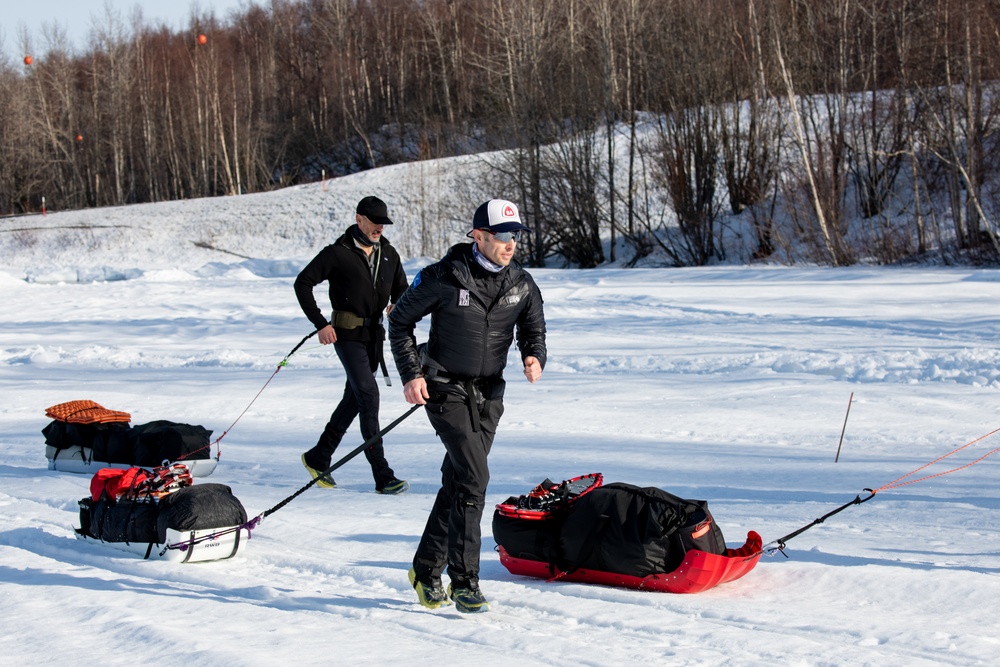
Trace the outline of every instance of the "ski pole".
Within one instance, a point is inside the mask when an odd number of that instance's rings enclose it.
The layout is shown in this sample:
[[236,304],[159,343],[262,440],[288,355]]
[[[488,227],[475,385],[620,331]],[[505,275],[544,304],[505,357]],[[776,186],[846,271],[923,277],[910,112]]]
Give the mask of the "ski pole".
[[318,482],[320,478],[335,471],[368,447],[376,442],[417,410],[421,405],[414,405],[378,433],[369,438],[335,463],[330,466],[320,475],[270,509],[265,511],[258,519],[263,519],[277,511]]

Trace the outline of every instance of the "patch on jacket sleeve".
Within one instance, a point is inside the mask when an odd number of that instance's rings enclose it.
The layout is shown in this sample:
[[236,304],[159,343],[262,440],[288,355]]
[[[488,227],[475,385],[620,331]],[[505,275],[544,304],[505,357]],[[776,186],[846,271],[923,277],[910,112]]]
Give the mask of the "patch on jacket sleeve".
[[463,307],[468,307],[470,304],[470,294],[469,290],[465,289],[460,289],[458,297],[458,306]]

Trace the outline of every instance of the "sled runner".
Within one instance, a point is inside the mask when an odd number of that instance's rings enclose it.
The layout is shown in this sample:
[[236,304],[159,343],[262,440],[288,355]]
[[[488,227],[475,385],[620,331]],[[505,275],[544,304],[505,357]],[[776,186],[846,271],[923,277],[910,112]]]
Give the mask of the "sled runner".
[[134,467],[127,470],[112,468],[101,469],[91,480],[91,495],[79,501],[81,527],[75,531],[79,539],[104,543],[148,559],[156,558],[181,562],[199,562],[227,559],[236,555],[249,535],[246,511],[227,485],[217,484],[192,485],[192,478],[183,464],[176,464],[148,470]]
[[[131,463],[121,463],[95,459],[93,449],[79,446],[74,446],[63,449],[57,449],[47,445],[45,454],[48,461],[48,469],[63,472],[82,474],[92,474],[103,468],[128,469],[134,465]],[[192,477],[206,477],[212,474],[217,466],[218,461],[214,458],[194,458],[182,460],[190,470]],[[176,462],[163,459],[168,462]]]
[[162,542],[139,543],[135,542],[106,542],[90,535],[77,532],[77,537],[86,542],[102,543],[128,553],[150,560],[158,559],[182,563],[204,562],[229,559],[237,555],[249,537],[247,529],[241,526],[188,531],[182,531],[167,529]]
[[[511,509],[510,499],[496,508],[493,520],[493,531],[502,563],[513,575],[677,593],[696,593],[742,577],[756,565],[761,555],[762,539],[756,532],[750,531],[742,548],[727,549],[721,530],[716,524],[705,501],[683,499],[653,487],[641,488],[629,484],[615,483],[600,487],[594,485],[568,505],[563,512],[553,512],[544,517],[519,515]],[[540,487],[552,484],[547,480]]]
[[744,545],[737,549],[727,549],[723,555],[717,555],[695,550],[688,552],[679,567],[670,573],[652,574],[642,577],[582,568],[567,572],[549,563],[511,556],[502,545],[498,547],[501,563],[512,574],[555,581],[593,584],[670,593],[698,593],[720,584],[739,579],[755,567],[761,556],[762,537],[754,531],[749,531]]
[[193,476],[200,477],[211,475],[217,464],[217,458],[211,458],[210,431],[200,426],[160,420],[130,427],[130,413],[110,410],[90,400],[78,400],[52,406],[46,410],[46,415],[54,419],[42,430],[46,444],[45,451],[49,469],[66,472],[92,474],[103,468],[127,469],[134,466],[151,467],[179,461],[183,461]]

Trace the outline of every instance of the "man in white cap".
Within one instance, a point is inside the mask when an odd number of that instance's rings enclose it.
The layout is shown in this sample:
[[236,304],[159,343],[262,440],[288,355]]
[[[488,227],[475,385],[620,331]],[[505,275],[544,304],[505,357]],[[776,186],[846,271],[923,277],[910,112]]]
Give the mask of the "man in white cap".
[[[325,247],[300,273],[294,283],[294,291],[304,313],[317,329],[319,342],[324,345],[333,344],[347,377],[342,397],[314,447],[301,455],[301,461],[320,487],[333,488],[337,484],[325,470],[331,466],[331,459],[346,431],[359,415],[362,436],[367,440],[381,432],[378,418],[380,399],[379,389],[374,373],[380,364],[384,370],[382,316],[408,287],[398,254],[383,234],[384,226],[393,224],[384,202],[376,196],[367,196],[360,200],[356,209],[355,223],[332,244]],[[407,491],[408,483],[397,478],[385,458],[383,444],[381,438],[365,450],[378,493],[396,495]],[[314,286],[326,281],[333,313],[328,321],[318,306],[313,293]]]
[[[422,269],[389,315],[389,343],[404,386],[404,398],[411,404],[425,405],[428,418],[447,450],[442,466],[442,482],[408,574],[421,604],[431,609],[450,604],[449,596],[461,613],[488,611],[489,606],[479,587],[480,527],[489,475],[487,460],[503,410],[504,374],[509,349],[516,337],[526,379],[532,383],[540,379],[546,358],[545,324],[541,294],[531,276],[512,258],[522,232],[529,231],[522,223],[515,203],[493,198],[476,210],[470,235],[474,242],[454,245],[443,259]],[[431,315],[428,342],[418,347],[414,332],[418,320]],[[446,593],[441,578],[446,568],[451,581]]]

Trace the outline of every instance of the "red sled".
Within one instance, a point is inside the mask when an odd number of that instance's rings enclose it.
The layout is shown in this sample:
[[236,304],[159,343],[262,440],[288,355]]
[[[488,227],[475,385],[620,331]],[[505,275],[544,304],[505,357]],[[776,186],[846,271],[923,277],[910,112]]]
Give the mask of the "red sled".
[[696,550],[687,551],[682,562],[673,572],[653,574],[641,577],[580,568],[567,573],[554,566],[544,562],[510,556],[503,546],[498,546],[501,563],[512,574],[556,581],[593,584],[670,593],[699,593],[722,583],[733,581],[742,577],[754,568],[762,555],[762,537],[754,531],[749,531],[744,545],[737,549],[727,549],[723,556]]

